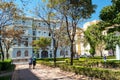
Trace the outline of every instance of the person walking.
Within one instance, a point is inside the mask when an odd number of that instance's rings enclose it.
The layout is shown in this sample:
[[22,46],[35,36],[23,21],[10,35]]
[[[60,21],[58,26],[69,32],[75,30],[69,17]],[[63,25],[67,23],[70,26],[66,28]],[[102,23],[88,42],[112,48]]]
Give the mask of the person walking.
[[33,60],[33,69],[35,69],[36,63],[36,57],[34,56],[32,60]]
[[103,56],[104,62],[106,62],[107,56],[106,58],[106,54],[104,54],[104,58]]
[[31,56],[29,59],[29,69],[31,69],[32,63],[33,61]]

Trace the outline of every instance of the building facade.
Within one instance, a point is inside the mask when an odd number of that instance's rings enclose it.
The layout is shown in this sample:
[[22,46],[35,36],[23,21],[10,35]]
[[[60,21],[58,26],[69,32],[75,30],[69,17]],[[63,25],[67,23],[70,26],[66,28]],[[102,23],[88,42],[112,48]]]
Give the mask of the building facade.
[[[50,37],[51,39],[52,35],[49,30],[48,26],[46,22],[40,19],[27,17],[19,17],[15,19],[14,20],[14,29],[16,29],[16,30],[21,28],[24,32],[24,33],[21,38],[22,39],[16,40],[14,41],[15,45],[13,45],[11,49],[10,48],[9,53],[12,53],[11,56],[12,59],[23,59],[27,58],[26,59],[34,55],[36,55],[37,58],[52,58],[54,56],[53,53],[53,49],[54,49],[53,45],[53,41],[52,41],[50,46],[48,46],[46,50],[39,49],[36,54],[34,54],[35,52],[32,46],[32,41],[35,40],[39,39],[41,37]],[[70,49],[69,47],[63,50],[62,49],[58,47],[57,53],[57,57],[70,57]],[[59,27],[60,27],[59,24],[61,23],[57,22],[56,21],[57,25],[56,26]],[[53,27],[56,25],[53,25],[55,24],[51,22],[52,27]]]

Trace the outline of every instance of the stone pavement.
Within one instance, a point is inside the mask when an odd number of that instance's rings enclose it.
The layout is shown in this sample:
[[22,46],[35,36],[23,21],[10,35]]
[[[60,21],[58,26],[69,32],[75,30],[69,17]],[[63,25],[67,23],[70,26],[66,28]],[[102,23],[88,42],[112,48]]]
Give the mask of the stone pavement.
[[23,65],[17,64],[16,67],[16,69],[13,74],[12,79],[13,80],[88,80],[88,79],[83,77],[83,76],[73,74],[75,73],[67,72],[63,71],[58,68],[53,68],[45,66],[38,64],[37,64],[35,69],[29,69],[28,66],[29,68],[28,64],[21,64]]

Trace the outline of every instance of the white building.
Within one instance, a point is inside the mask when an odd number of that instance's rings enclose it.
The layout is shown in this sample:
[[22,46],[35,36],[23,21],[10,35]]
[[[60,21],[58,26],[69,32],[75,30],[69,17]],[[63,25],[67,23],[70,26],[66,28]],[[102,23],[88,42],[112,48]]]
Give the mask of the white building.
[[[13,41],[15,42],[15,46],[14,44],[13,47],[9,50],[11,51],[8,51],[12,53],[11,58],[14,59],[23,59],[27,58],[26,59],[32,56],[33,56],[34,51],[31,44],[33,40],[36,40],[40,38],[41,37],[51,37],[51,33],[49,31],[47,23],[40,19],[33,18],[27,17],[19,17],[15,19],[14,20],[14,24],[12,25],[16,26],[13,28],[18,29],[22,28],[24,30],[24,34],[23,34],[21,39],[19,40]],[[40,49],[36,55],[39,58],[48,58],[53,57],[53,40],[51,44],[47,49],[47,50],[44,51]],[[57,53],[57,57],[62,57],[67,56],[65,57],[70,57],[70,50],[69,48],[65,50],[66,55],[65,53],[65,55],[63,54],[64,52],[60,49],[62,48],[58,48]],[[61,23],[57,22],[55,23],[57,23],[57,27],[61,27],[58,25]],[[51,21],[51,25],[54,27],[55,26]]]

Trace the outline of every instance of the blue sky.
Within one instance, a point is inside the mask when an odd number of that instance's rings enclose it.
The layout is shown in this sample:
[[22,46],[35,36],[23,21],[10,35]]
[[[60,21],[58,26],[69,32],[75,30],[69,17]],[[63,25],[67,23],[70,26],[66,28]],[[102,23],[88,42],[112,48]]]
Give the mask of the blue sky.
[[[92,0],[93,4],[96,4],[97,6],[96,11],[95,9],[96,12],[91,15],[91,18],[86,20],[80,24],[78,25],[81,27],[82,27],[84,23],[89,22],[87,21],[99,20],[99,15],[102,8],[106,6],[111,5],[111,0]],[[35,9],[35,6],[38,5],[36,4],[40,2],[41,4],[39,5],[43,5],[42,1],[41,3],[42,0],[30,0],[30,3],[25,3],[28,5],[24,7],[26,7],[25,11],[29,12],[31,9],[31,11]],[[20,2],[17,0],[17,2],[16,2],[19,6],[20,8],[21,6],[21,2]],[[29,13],[28,16],[30,16]],[[23,0],[23,1],[24,1],[25,0]]]

